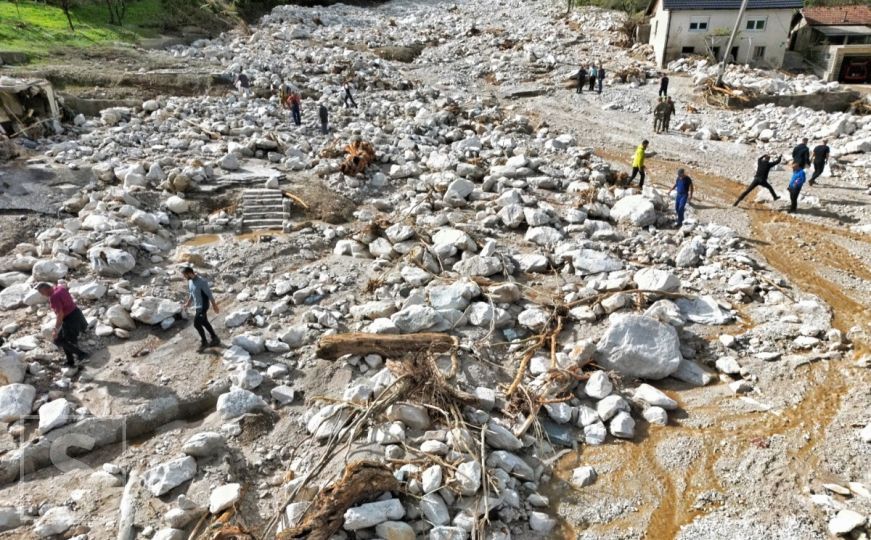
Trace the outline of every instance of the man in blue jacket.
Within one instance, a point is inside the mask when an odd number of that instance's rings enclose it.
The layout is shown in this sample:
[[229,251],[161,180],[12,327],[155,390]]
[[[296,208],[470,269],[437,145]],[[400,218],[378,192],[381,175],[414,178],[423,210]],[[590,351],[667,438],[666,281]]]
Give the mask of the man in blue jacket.
[[679,227],[683,225],[686,205],[692,198],[694,191],[693,182],[691,178],[685,174],[685,170],[681,167],[677,172],[677,176],[674,187],[669,192],[676,191],[675,207],[677,216],[677,226]]
[[790,213],[794,213],[797,209],[797,203],[800,192],[806,180],[806,177],[804,169],[798,162],[793,162],[792,169],[793,167],[793,173],[788,186],[788,190],[790,195],[791,205],[788,211]]

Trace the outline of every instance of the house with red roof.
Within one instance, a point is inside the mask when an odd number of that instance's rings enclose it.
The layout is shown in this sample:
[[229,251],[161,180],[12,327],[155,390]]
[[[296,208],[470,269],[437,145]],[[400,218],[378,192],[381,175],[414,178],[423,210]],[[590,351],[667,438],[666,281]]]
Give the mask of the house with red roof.
[[858,84],[871,84],[871,5],[844,5],[843,6],[807,7],[800,10],[800,17],[795,20],[790,35],[789,51],[800,54],[802,61],[824,80]]

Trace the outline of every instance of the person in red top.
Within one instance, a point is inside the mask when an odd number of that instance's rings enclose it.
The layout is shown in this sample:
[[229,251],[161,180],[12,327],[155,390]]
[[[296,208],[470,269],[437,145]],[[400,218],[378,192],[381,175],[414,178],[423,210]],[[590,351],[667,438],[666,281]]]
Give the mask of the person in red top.
[[49,299],[49,305],[56,315],[56,321],[52,336],[53,343],[66,353],[66,366],[74,367],[76,356],[80,361],[90,356],[86,352],[81,350],[77,345],[79,334],[87,329],[88,324],[83,314],[74,301],[67,288],[61,284],[54,287],[47,283],[39,283],[35,288],[41,295]]

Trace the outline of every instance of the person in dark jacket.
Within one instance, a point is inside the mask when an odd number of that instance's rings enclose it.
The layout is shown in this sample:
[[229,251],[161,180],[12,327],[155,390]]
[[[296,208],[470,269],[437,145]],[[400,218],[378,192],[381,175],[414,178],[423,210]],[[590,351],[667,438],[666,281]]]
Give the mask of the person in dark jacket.
[[351,90],[351,82],[345,82],[343,86],[345,91],[344,96],[344,104],[346,108],[350,106],[349,105],[355,108],[358,107],[353,97]]
[[[220,346],[220,340],[207,318],[208,309],[210,305],[214,308],[215,313],[219,313],[219,308],[206,280],[198,275],[191,267],[184,267],[181,274],[188,282],[188,298],[184,305],[185,310],[193,303],[195,309],[194,326],[202,341],[198,350],[200,353],[209,346]],[[211,342],[207,341],[205,330],[210,334]]]
[[597,70],[597,81],[598,79],[597,93],[601,95],[602,91],[603,83],[606,73],[601,63]]
[[814,185],[816,180],[824,171],[830,153],[830,149],[827,144],[827,140],[823,140],[821,144],[816,146],[813,150],[813,164],[814,172],[808,182],[810,185]]
[[301,126],[301,96],[295,92],[290,95],[288,99],[292,115],[293,122],[297,126]]
[[328,132],[328,111],[325,105],[322,102],[319,107],[319,117],[321,124],[321,128],[322,134],[326,135]]
[[595,65],[591,64],[588,71],[589,77],[589,83],[588,89],[591,93],[595,90],[595,86],[597,77],[597,69]]
[[803,169],[807,168],[810,163],[810,152],[807,144],[808,140],[807,138],[803,138],[801,143],[795,146],[792,151],[792,161],[797,164]]
[[778,196],[768,181],[768,176],[772,168],[781,162],[782,156],[778,156],[777,160],[771,161],[769,154],[764,154],[757,160],[757,168],[752,182],[733,204],[733,206],[737,206],[745,197],[757,187],[763,187],[769,190],[774,200],[779,200]]
[[660,81],[660,86],[658,95],[661,97],[667,97],[668,93],[669,77],[664,74]]
[[577,84],[576,93],[581,94],[583,93],[583,89],[587,76],[587,72],[582,66],[577,73]]
[[80,349],[77,344],[79,335],[88,328],[88,323],[81,311],[75,303],[66,286],[60,284],[54,287],[47,283],[40,283],[35,287],[38,292],[49,300],[49,305],[56,315],[56,320],[52,335],[52,342],[65,353],[67,367],[75,367],[75,360],[83,360],[89,356],[86,352]]

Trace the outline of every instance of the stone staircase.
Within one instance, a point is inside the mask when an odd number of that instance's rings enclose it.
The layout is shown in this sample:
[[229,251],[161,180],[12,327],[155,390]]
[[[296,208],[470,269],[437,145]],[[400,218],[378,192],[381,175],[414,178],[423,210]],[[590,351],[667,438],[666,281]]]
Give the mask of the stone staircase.
[[243,216],[242,225],[244,229],[253,230],[282,229],[286,216],[284,209],[282,192],[278,189],[246,189],[243,193],[242,204]]

